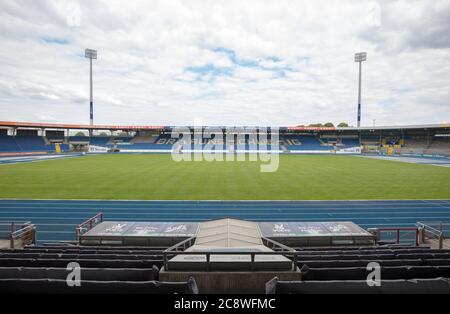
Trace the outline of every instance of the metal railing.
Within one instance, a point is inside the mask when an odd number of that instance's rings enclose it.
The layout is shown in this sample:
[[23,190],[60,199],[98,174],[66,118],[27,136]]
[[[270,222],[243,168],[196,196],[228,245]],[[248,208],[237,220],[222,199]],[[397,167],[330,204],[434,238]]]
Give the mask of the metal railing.
[[206,269],[207,271],[211,270],[211,256],[214,255],[240,255],[238,256],[246,255],[250,256],[250,263],[251,270],[255,270],[255,257],[258,255],[264,255],[268,256],[281,255],[286,257],[290,259],[292,264],[292,269],[296,269],[297,267],[298,256],[302,255],[302,252],[298,252],[290,251],[291,252],[283,251],[285,252],[280,251],[266,252],[254,251],[250,252],[246,251],[233,252],[227,251],[189,251],[175,252],[171,252],[163,251],[164,267],[165,270],[169,270],[168,261],[169,259],[178,255],[197,255],[195,256],[204,255],[206,258]]
[[191,237],[170,247],[163,252],[181,252],[192,246],[194,244],[196,237]]
[[0,239],[10,240],[10,248],[15,248],[16,245],[19,244],[22,246],[31,245],[36,243],[36,230],[35,225],[28,221],[23,222],[0,222]]
[[264,245],[269,248],[273,249],[275,251],[236,251],[190,251],[186,252],[185,250],[190,247],[195,243],[196,237],[191,237],[163,251],[163,262],[165,270],[169,270],[169,259],[178,255],[204,255],[206,258],[206,265],[207,271],[211,270],[211,255],[250,255],[251,270],[255,270],[255,259],[256,255],[281,255],[291,259],[293,269],[297,269],[297,256],[303,253],[270,239],[263,237],[261,238]]
[[27,223],[31,223],[28,221],[13,221],[15,222],[9,221],[0,221],[0,239],[9,239],[11,233],[15,231],[16,231],[16,226],[23,225]]
[[77,226],[76,231],[76,235],[77,241],[79,241],[81,236],[103,221],[103,214],[104,213],[100,212]]
[[412,241],[415,246],[419,246],[420,241],[419,236],[419,227],[392,227],[390,228],[375,228],[367,229],[375,233],[377,242],[383,242],[382,234],[386,234],[391,237],[393,236],[395,244],[401,244],[401,241]]
[[36,230],[35,225],[30,223],[29,221],[21,226],[21,228],[11,233],[10,242],[10,248],[14,248],[17,242],[22,246],[32,245],[36,244]]
[[438,248],[443,250],[444,246],[449,247],[443,242],[446,238],[450,237],[450,222],[417,222],[416,225],[421,231],[421,240],[424,244],[429,240],[434,240],[438,242]]

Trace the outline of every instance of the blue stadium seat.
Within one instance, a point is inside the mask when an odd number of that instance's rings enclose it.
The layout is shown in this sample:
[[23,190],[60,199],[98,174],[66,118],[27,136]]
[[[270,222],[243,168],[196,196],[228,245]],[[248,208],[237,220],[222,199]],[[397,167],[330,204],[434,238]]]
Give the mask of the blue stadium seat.
[[44,138],[39,136],[19,135],[21,136],[0,136],[0,152],[14,153],[19,152],[54,152],[54,146],[46,144]]

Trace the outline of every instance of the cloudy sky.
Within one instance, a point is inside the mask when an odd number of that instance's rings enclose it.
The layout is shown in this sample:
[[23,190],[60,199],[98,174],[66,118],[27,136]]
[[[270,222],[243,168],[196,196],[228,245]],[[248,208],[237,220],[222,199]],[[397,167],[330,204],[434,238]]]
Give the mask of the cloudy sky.
[[84,48],[97,48],[99,58],[94,63],[94,88],[95,122],[100,124],[191,125],[197,122],[209,125],[294,125],[328,121],[356,123],[357,91],[357,65],[354,61],[354,52],[367,51],[368,59],[363,65],[363,125],[391,125],[450,122],[450,1],[336,1],[231,0],[174,1],[170,0],[122,1],[1,0],[0,5],[0,120],[16,121],[88,123],[89,119],[88,60],[84,58]]

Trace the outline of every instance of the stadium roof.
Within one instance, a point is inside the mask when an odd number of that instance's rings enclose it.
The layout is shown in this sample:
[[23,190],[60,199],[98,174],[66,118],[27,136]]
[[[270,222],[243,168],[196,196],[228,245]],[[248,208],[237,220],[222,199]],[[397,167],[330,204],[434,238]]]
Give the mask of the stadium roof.
[[42,123],[22,122],[0,121],[0,127],[27,128],[44,128],[67,129],[86,129],[109,130],[153,130],[164,129],[164,126],[129,126],[107,125],[95,125],[71,124]]
[[[52,129],[62,129],[109,130],[170,130],[176,126],[153,126],[149,125],[145,126],[133,125],[98,125],[76,124],[41,123],[26,122],[0,121],[0,128],[29,128]],[[408,125],[398,126],[376,126],[358,127],[317,127],[305,126],[285,127],[281,127],[281,129],[291,131],[351,131],[374,130],[395,130],[418,129],[445,129],[450,128],[450,123],[445,123],[441,124]],[[226,126],[215,126],[218,128],[226,128]]]

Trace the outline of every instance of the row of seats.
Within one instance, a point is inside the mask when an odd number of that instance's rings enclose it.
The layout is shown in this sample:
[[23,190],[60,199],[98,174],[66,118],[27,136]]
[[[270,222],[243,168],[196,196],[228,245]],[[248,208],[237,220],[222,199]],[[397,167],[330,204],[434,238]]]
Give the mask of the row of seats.
[[313,136],[288,135],[288,136],[281,137],[281,140],[287,144],[286,147],[290,150],[302,150],[321,151],[330,150],[334,148],[331,146],[323,145],[317,137]]
[[[296,259],[301,275],[301,281],[289,282],[273,280],[266,285],[266,293],[298,293],[351,292],[366,293],[419,292],[442,292],[447,282],[445,278],[450,278],[450,250],[437,250],[426,247],[396,246],[296,248],[300,255]],[[127,292],[152,293],[195,293],[195,289],[187,288],[188,282],[173,286],[158,282],[158,269],[163,266],[163,248],[159,247],[149,248],[143,247],[38,246],[36,247],[27,247],[23,250],[13,249],[0,250],[0,291],[16,292],[15,287],[23,287],[23,292],[34,291],[38,284],[47,289],[58,289],[67,274],[66,266],[72,262],[78,263],[83,270],[83,288],[79,290],[71,290],[66,293],[119,293],[119,287],[128,288]],[[369,272],[366,268],[370,262],[377,262],[381,267],[381,277],[384,288],[369,289],[366,280]],[[170,291],[169,287],[178,287]],[[362,290],[357,290],[363,285]]]
[[107,259],[88,259],[82,258],[70,259],[62,258],[58,259],[48,258],[47,259],[41,258],[36,259],[32,258],[0,258],[0,267],[66,267],[71,262],[77,262],[81,267],[94,268],[150,268],[154,266],[162,267],[163,263],[163,259],[143,259],[139,260]]
[[380,286],[369,286],[366,280],[343,280],[321,281],[281,281],[276,277],[266,284],[266,293],[269,294],[397,294],[401,293],[408,294],[450,294],[450,280],[446,278],[420,279],[407,280],[403,279],[397,280],[381,280]]
[[402,254],[410,254],[433,253],[450,253],[450,250],[446,250],[432,249],[426,248],[426,249],[418,247],[419,248],[391,249],[384,249],[362,250],[340,250],[318,251],[306,251],[302,250],[298,251],[302,256],[314,256],[318,255],[322,256],[331,255],[341,255],[339,256],[348,255],[363,255],[386,254],[391,254],[395,255]]
[[[397,266],[395,267],[380,267],[381,278],[391,280],[398,279],[436,278],[441,277],[450,278],[450,266]],[[302,280],[307,281],[343,280],[365,280],[370,272],[366,267],[331,268],[310,268],[305,265],[301,270]]]
[[[394,246],[368,246],[361,247],[296,248],[301,254],[298,258],[298,264],[301,274],[301,281],[280,281],[276,278],[266,284],[266,292],[272,294],[296,294],[341,293],[450,293],[449,279],[450,275],[450,250],[439,250],[428,247]],[[372,262],[377,262],[380,266],[381,286],[372,287],[367,284],[367,277],[373,270],[366,267]]]
[[298,262],[299,267],[306,265],[312,268],[333,268],[356,267],[365,267],[371,262],[376,262],[383,266],[445,266],[450,265],[450,259],[396,259],[386,260],[362,259],[360,260],[305,260]]
[[302,247],[293,247],[296,251],[309,252],[319,252],[340,251],[344,252],[357,251],[372,251],[397,250],[395,251],[402,250],[428,250],[431,248],[428,246],[423,246],[417,247],[409,245],[397,244],[387,244],[389,245],[366,246],[336,246]]
[[149,246],[105,246],[91,245],[87,246],[67,243],[44,243],[37,246],[26,246],[26,250],[54,249],[61,250],[113,250],[128,251],[132,250],[133,251],[137,250],[141,251],[158,250],[162,251],[168,248],[164,246],[164,247],[157,246],[153,247]]
[[144,254],[140,255],[134,254],[93,254],[83,253],[79,254],[75,253],[74,254],[68,253],[31,253],[27,252],[17,253],[8,253],[0,252],[0,258],[21,258],[44,259],[80,259],[78,258],[87,259],[98,259],[121,260],[158,260],[162,259],[163,254]]
[[27,294],[198,294],[198,289],[195,281],[192,277],[186,282],[170,282],[148,281],[105,281],[83,280],[79,286],[68,286],[66,279],[22,279],[14,278],[12,279],[0,279],[0,293]]
[[38,136],[0,136],[0,152],[48,152],[54,150],[54,146],[50,145],[47,145],[45,141],[42,137]]
[[297,260],[301,261],[304,260],[314,261],[315,260],[321,261],[328,260],[367,260],[371,259],[376,260],[384,260],[407,259],[431,259],[450,258],[450,253],[406,253],[380,254],[346,254],[324,255],[297,255]]
[[43,248],[39,248],[37,249],[28,249],[25,251],[21,249],[5,249],[0,252],[3,253],[37,253],[35,254],[42,253],[65,254],[116,254],[145,255],[158,255],[162,254],[163,250],[118,250],[120,249],[114,250],[108,250],[96,249],[92,250],[88,249],[57,249],[51,248],[47,249]]
[[[145,269],[121,268],[112,269],[110,268],[80,268],[81,280],[104,281],[149,281],[158,280],[159,269],[155,265],[151,268]],[[70,272],[65,268],[27,267],[0,267],[0,279],[59,279],[61,280],[66,279]]]
[[[162,252],[164,248],[157,247],[151,248],[144,247],[62,246],[31,246],[23,249],[10,249],[0,250],[0,293],[39,294],[53,293],[76,294],[121,294],[125,293],[138,294],[198,294],[198,289],[195,281],[192,277],[186,282],[159,282],[159,269],[163,263]],[[69,286],[66,280],[73,270],[65,268],[75,261],[80,267],[80,286]]]

